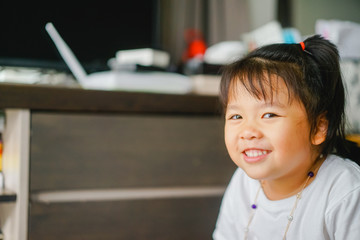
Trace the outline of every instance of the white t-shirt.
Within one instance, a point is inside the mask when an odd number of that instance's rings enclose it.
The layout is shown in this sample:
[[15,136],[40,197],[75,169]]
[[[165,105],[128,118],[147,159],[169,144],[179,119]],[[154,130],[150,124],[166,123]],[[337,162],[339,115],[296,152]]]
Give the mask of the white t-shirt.
[[[329,155],[320,168],[316,177],[310,185],[305,188],[299,201],[287,234],[287,239],[313,239],[360,240],[360,167],[355,163],[347,159],[343,159],[334,155]],[[235,240],[244,239],[244,230],[248,223],[256,193],[259,188],[259,181],[249,178],[243,170],[238,168],[235,172],[224,195],[214,233],[213,238],[217,240]],[[250,225],[247,239],[269,240],[270,239],[282,239],[288,222],[288,218],[296,200],[296,196],[276,201],[268,200],[261,188],[257,201],[257,207],[252,221]]]

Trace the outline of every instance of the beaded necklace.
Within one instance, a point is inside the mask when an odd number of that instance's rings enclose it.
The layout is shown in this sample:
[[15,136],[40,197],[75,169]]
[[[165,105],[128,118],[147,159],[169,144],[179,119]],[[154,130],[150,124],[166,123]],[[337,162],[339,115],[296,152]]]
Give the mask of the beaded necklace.
[[[293,219],[294,213],[296,209],[298,203],[304,190],[308,183],[310,179],[310,178],[314,177],[314,173],[313,171],[309,171],[307,175],[308,176],[299,193],[296,194],[296,199],[292,209],[290,213],[287,218],[288,218],[288,222],[283,236],[283,240],[285,240],[288,230]],[[258,189],[253,202],[251,205],[252,210],[250,215],[248,223],[244,230],[244,240],[247,240],[249,229],[251,223],[255,214],[257,207],[257,201],[260,190],[262,188],[262,184],[260,182],[260,185]],[[323,157],[322,153],[319,160]]]

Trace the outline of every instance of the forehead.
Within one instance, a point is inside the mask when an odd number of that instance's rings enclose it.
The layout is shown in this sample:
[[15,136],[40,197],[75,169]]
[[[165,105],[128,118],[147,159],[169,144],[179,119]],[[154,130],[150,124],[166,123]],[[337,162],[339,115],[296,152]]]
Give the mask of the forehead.
[[233,78],[229,86],[228,95],[228,103],[245,94],[249,94],[250,95],[258,100],[262,100],[270,103],[279,102],[286,103],[290,104],[293,99],[293,94],[286,84],[284,80],[280,77],[274,74],[268,75],[265,74],[255,79],[250,79],[245,76],[238,76]]

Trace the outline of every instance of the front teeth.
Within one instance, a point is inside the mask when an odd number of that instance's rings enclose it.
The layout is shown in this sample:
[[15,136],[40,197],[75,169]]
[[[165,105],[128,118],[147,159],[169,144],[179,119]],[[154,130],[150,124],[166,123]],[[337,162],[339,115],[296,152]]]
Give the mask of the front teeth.
[[267,151],[263,150],[265,151],[255,150],[249,150],[244,152],[246,153],[245,154],[249,157],[256,157],[267,154]]

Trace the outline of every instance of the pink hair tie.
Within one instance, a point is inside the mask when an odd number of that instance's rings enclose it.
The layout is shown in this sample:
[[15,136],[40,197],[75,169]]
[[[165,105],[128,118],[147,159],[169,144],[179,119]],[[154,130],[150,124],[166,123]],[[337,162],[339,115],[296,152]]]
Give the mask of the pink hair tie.
[[305,46],[304,42],[300,42],[299,44],[300,44],[303,51],[305,51]]

